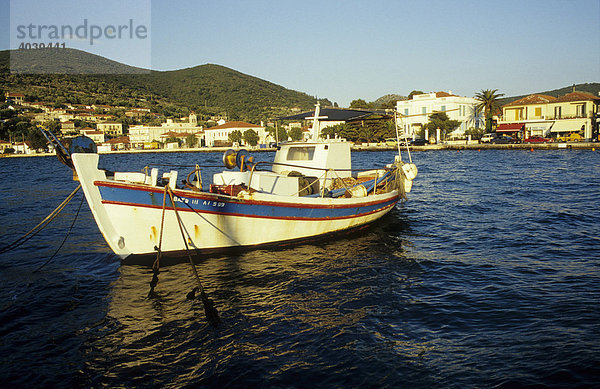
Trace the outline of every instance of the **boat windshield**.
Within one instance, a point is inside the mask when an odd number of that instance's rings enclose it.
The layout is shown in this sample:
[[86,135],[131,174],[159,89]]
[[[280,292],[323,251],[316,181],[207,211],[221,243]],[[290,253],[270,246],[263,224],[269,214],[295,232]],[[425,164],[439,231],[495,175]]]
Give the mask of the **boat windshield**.
[[292,147],[288,150],[287,159],[289,161],[298,161],[302,160],[305,161],[312,160],[314,156],[315,148],[314,146],[306,147]]

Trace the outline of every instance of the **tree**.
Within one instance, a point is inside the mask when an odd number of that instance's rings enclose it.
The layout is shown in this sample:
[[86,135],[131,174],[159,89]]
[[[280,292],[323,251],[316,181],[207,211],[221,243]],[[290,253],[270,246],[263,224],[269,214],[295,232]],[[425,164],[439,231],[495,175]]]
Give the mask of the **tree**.
[[354,99],[350,104],[350,108],[364,109],[369,107],[369,104],[363,99]]
[[233,143],[241,143],[242,138],[242,134],[240,130],[234,130],[228,135],[228,139]]
[[258,135],[254,130],[250,129],[247,129],[243,134],[243,138],[245,142],[251,146],[256,146],[259,140],[259,136]]
[[[276,129],[272,127],[268,127],[267,130],[271,136],[277,140],[278,142],[282,142],[287,141],[288,135],[288,133],[285,128],[281,127],[277,127],[277,130]],[[277,135],[276,132],[276,130],[277,131]]]
[[492,117],[495,112],[500,109],[499,98],[505,94],[498,94],[498,88],[493,90],[482,90],[475,95],[475,99],[479,101],[477,106],[484,111],[486,120],[486,132],[489,133],[492,131]]
[[424,92],[415,90],[413,90],[413,92],[412,90],[408,96],[409,101],[410,100],[414,98],[412,97],[416,95],[424,94]]
[[42,150],[47,151],[48,149],[47,145],[47,141],[43,134],[35,127],[29,129],[26,139],[29,147],[35,150]]
[[384,109],[395,109],[397,104],[396,101],[391,100],[386,102],[385,102],[381,104],[379,108]]
[[470,127],[469,129],[465,131],[465,135],[471,135],[472,139],[481,139],[484,134],[484,128],[480,128]]
[[198,140],[195,134],[189,134],[186,138],[186,143],[187,147],[191,148],[195,146],[196,146]]
[[288,135],[292,140],[293,141],[298,141],[302,140],[303,136],[303,132],[301,128],[295,127],[290,130]]
[[166,144],[171,143],[177,143],[179,147],[180,146],[182,145],[182,140],[180,138],[176,137],[172,136],[174,137],[168,137],[165,141],[164,143]]
[[450,120],[445,112],[437,112],[430,115],[428,123],[426,125],[430,132],[434,131],[438,128],[440,129],[444,139],[454,130],[460,126],[461,122],[457,120]]
[[28,133],[31,127],[31,123],[29,121],[25,120],[18,122],[15,127],[17,133],[20,134],[24,135]]
[[483,109],[477,105],[473,105],[470,109],[467,119],[467,123],[476,129],[479,129],[484,122],[484,118]]
[[332,139],[337,137],[340,138],[347,138],[347,134],[349,127],[349,125],[345,123],[341,123],[339,124],[321,129],[320,133],[320,137],[324,139],[328,137]]
[[43,123],[43,126],[51,131],[52,133],[57,134],[61,132],[61,125],[59,121],[55,120],[51,120]]
[[374,130],[373,127],[369,126],[363,126],[359,128],[358,135],[358,140],[361,141],[365,141],[368,143],[373,142],[371,141],[375,140],[376,135]]

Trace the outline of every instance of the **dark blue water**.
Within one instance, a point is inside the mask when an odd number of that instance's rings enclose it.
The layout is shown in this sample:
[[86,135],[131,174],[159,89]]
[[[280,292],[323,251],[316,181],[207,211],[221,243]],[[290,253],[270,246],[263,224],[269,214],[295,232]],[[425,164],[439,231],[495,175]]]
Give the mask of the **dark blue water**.
[[[186,300],[185,295],[195,285],[187,262],[163,267],[155,299],[146,299],[151,272],[148,266],[123,265],[109,252],[85,203],[71,235],[55,259],[39,272],[33,272],[56,251],[77,210],[79,194],[50,226],[22,247],[0,257],[0,386],[39,387],[383,387],[591,387],[600,385],[600,151],[511,151],[489,150],[485,151],[444,151],[412,153],[420,172],[408,201],[367,231],[347,237],[290,248],[199,259],[200,276],[223,321],[217,329],[208,325],[200,302]],[[76,187],[68,171],[52,158],[0,159],[0,234],[4,246],[39,222]],[[221,154],[102,155],[100,164],[108,168],[137,170],[149,161],[171,163],[220,163]],[[353,155],[355,167],[389,162],[393,157],[390,152],[362,153]],[[269,159],[272,154],[260,154],[259,159]]]

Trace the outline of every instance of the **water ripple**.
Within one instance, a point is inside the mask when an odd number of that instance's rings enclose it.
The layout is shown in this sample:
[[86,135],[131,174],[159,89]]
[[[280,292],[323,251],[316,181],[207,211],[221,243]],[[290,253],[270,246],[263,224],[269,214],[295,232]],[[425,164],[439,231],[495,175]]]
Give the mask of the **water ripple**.
[[[146,298],[152,273],[148,266],[120,266],[118,259],[110,254],[87,209],[83,209],[72,236],[55,260],[39,273],[32,272],[52,254],[75,213],[77,204],[70,204],[52,226],[23,247],[1,257],[0,280],[0,377],[5,386],[92,387],[383,387],[596,387],[600,385],[600,313],[597,307],[600,296],[600,218],[594,208],[600,193],[600,157],[596,151],[531,151],[481,151],[413,153],[420,170],[408,203],[399,205],[376,226],[346,237],[276,250],[260,250],[234,255],[197,259],[200,276],[223,321],[217,329],[207,323],[201,303],[184,297],[196,285],[188,264],[181,262],[162,268],[155,298]],[[7,243],[17,238],[49,213],[74,187],[70,176],[53,159],[0,159],[0,169],[15,177],[0,188],[0,232]],[[117,168],[142,168],[149,157],[137,155],[102,156],[102,165]],[[221,155],[154,155],[155,162],[191,164],[200,159],[214,164]],[[390,160],[393,153],[355,153],[353,165],[361,168]],[[49,169],[38,169],[41,160]]]

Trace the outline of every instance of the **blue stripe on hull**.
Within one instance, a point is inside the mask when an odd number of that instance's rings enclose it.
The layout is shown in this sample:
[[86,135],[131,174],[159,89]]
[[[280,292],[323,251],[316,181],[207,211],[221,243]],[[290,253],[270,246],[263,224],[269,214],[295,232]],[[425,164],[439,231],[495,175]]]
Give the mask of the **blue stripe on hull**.
[[[301,204],[291,204],[255,201],[250,201],[220,196],[211,197],[198,195],[182,196],[176,196],[181,192],[177,192],[175,197],[176,207],[182,211],[194,211],[200,213],[222,214],[226,215],[283,219],[304,219],[309,220],[350,218],[372,213],[394,205],[398,200],[397,196],[378,202],[365,201],[362,205],[342,205],[336,206]],[[105,186],[97,183],[103,203],[109,203],[152,208],[162,208],[163,198],[163,191],[154,189],[122,186],[111,184]],[[172,208],[172,203],[167,195],[166,208]]]

